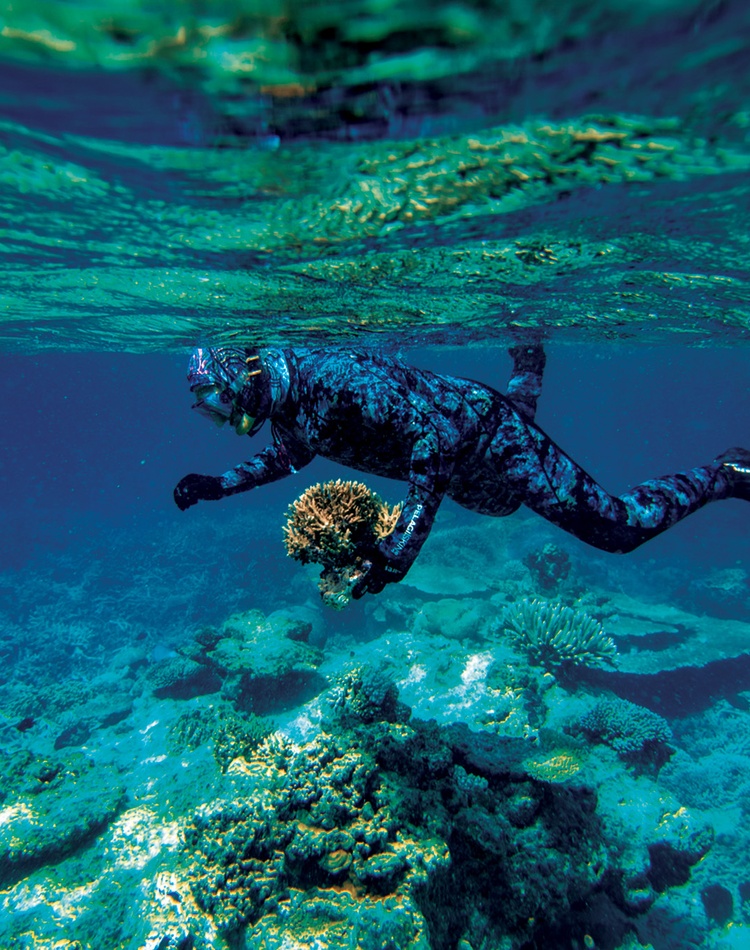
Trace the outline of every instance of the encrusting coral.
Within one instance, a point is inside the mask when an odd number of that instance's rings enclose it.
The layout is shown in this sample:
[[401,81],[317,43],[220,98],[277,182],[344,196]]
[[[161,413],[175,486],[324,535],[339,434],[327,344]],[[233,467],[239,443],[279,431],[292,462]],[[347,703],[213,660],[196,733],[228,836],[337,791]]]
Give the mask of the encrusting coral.
[[604,663],[613,664],[617,655],[617,649],[613,640],[606,635],[601,624],[586,613],[561,604],[555,604],[534,599],[521,601],[506,609],[499,625],[506,630],[513,645],[526,655],[531,665],[538,665],[553,673],[567,667],[584,666],[598,666]]
[[349,602],[351,588],[361,574],[362,553],[388,535],[394,528],[401,510],[401,505],[390,506],[363,483],[338,480],[312,485],[289,507],[283,533],[287,554],[305,564],[313,562],[323,565],[319,586],[324,602],[336,608],[341,608]]

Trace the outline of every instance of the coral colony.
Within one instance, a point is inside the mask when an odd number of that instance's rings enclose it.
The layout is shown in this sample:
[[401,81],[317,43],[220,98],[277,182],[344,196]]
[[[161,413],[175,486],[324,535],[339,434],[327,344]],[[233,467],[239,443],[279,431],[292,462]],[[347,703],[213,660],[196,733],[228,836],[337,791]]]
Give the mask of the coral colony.
[[388,535],[394,528],[401,510],[400,505],[390,506],[363,484],[358,482],[337,480],[311,486],[289,507],[284,533],[284,539],[288,555],[306,564],[312,562],[323,565],[319,587],[324,603],[339,610],[349,602],[351,588],[361,575],[362,563],[360,552]]

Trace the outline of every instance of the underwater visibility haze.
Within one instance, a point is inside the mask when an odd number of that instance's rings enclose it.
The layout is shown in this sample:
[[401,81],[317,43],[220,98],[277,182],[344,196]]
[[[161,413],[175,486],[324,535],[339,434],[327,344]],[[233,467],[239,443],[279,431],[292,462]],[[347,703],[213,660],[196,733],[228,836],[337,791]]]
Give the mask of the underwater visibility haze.
[[[732,446],[750,447],[750,7],[738,1],[461,2],[112,0],[109,4],[25,1],[0,8],[0,531],[0,950],[282,950],[340,948],[414,950],[742,950],[750,946],[750,619],[749,506],[740,496],[712,503],[627,556],[593,549],[526,508],[494,519],[445,500],[415,563],[399,581],[334,610],[316,586],[332,538],[327,512],[300,498],[308,488],[339,498],[347,525],[362,516],[363,488],[331,483],[355,479],[377,494],[385,522],[406,499],[406,483],[318,459],[271,485],[178,511],[172,490],[189,473],[220,476],[270,442],[270,424],[249,441],[192,413],[187,361],[195,347],[294,347],[368,353],[505,390],[513,372],[509,349],[543,346],[547,360],[535,423],[610,493],[704,465]],[[292,549],[311,525],[325,528],[313,549]]]

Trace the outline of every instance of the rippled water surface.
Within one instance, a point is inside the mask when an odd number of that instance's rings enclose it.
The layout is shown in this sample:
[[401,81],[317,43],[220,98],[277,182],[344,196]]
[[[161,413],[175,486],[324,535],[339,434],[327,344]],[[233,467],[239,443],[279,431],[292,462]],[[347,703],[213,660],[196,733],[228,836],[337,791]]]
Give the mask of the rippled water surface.
[[3,78],[0,106],[0,258],[2,339],[13,348],[156,349],[247,331],[256,341],[348,338],[380,334],[418,341],[505,339],[513,326],[574,330],[577,338],[638,338],[733,342],[744,338],[748,319],[747,185],[750,162],[746,37],[750,20],[744,4],[536,5],[512,14],[480,6],[372,10],[364,3],[339,11],[314,5],[255,16],[230,3],[207,8],[122,3],[105,17],[97,7],[23,4],[9,11],[0,38]]

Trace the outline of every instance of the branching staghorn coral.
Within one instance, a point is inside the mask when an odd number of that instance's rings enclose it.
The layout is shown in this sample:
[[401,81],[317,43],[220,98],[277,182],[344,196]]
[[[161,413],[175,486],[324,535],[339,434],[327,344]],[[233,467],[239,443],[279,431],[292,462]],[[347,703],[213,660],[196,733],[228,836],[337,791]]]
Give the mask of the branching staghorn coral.
[[521,601],[506,609],[501,620],[501,627],[506,630],[512,643],[527,656],[531,665],[540,665],[552,673],[566,666],[598,666],[604,663],[613,665],[618,654],[613,640],[606,635],[601,624],[592,617],[582,611],[563,605],[533,599]]
[[349,602],[349,591],[360,575],[361,565],[361,552],[374,545],[393,530],[401,510],[401,505],[390,506],[363,483],[338,480],[312,485],[289,507],[283,533],[287,554],[305,564],[313,562],[321,564],[324,568],[319,586],[324,601],[335,608],[341,608]]

